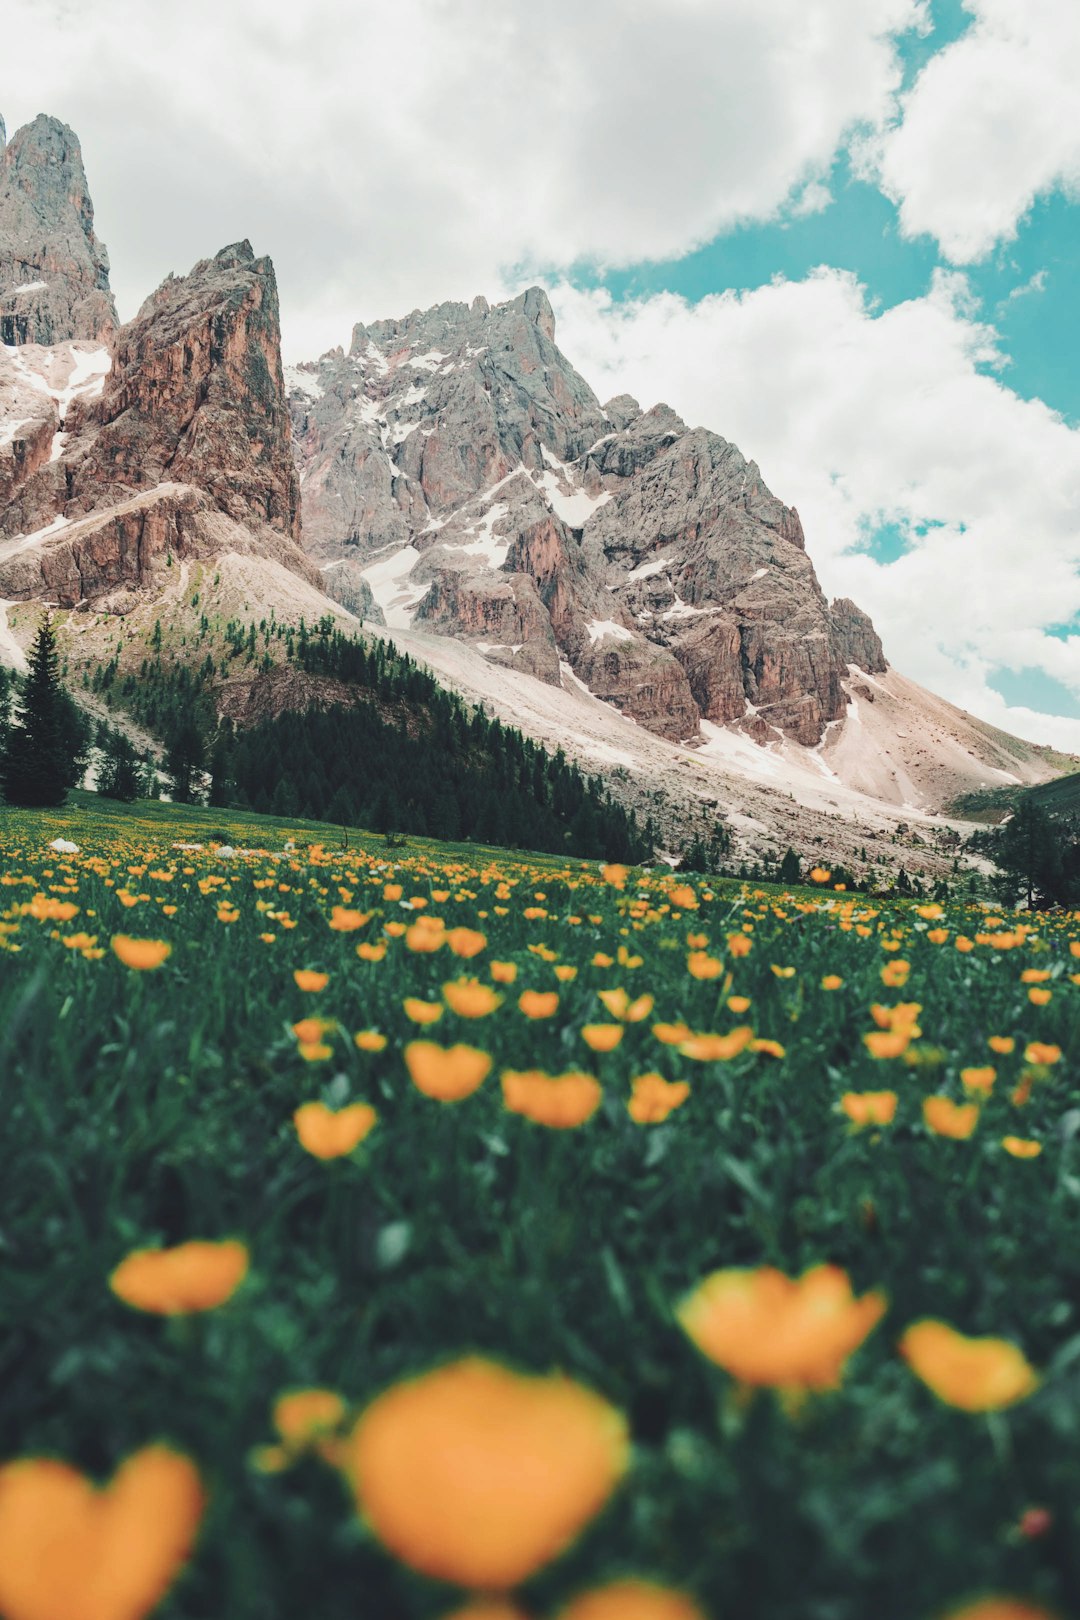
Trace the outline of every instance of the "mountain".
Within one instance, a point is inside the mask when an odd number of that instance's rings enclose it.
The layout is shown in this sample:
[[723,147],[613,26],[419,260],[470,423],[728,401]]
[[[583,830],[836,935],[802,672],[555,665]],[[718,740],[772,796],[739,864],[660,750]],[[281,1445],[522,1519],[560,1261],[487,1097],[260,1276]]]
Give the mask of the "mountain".
[[0,119],[0,343],[52,345],[72,338],[105,342],[119,323],[109,284],[109,260],[105,249],[94,234],[94,215],[78,140],[72,129],[55,119],[41,114],[7,143]]
[[962,792],[1052,779],[1068,762],[974,720],[891,670],[872,624],[853,602],[824,599],[796,512],[769,492],[756,465],[716,433],[688,426],[665,404],[644,410],[625,394],[602,405],[556,346],[552,306],[537,287],[503,304],[449,304],[355,329],[349,348],[283,371],[274,266],[241,241],[162,283],[130,322],[118,327],[76,137],[44,116],[17,133],[0,160],[0,306],[7,321],[0,350],[0,660],[18,663],[44,603],[53,605],[69,678],[88,707],[147,678],[176,695],[168,671],[197,671],[200,702],[230,724],[261,727],[283,712],[339,702],[335,685],[285,656],[300,621],[393,640],[453,689],[604,780],[673,849],[722,818],[746,851],[809,846],[853,866],[896,861],[898,839],[908,866],[943,871],[957,838],[937,814]]
[[761,741],[783,736],[813,747],[846,710],[843,686],[849,661],[874,674],[887,667],[874,628],[852,603],[827,604],[807,555],[799,515],[769,493],[756,466],[716,433],[690,428],[664,404],[644,412],[628,395],[603,406],[555,345],[553,312],[544,292],[536,287],[505,304],[449,304],[354,331],[348,355],[339,350],[288,372],[308,547],[321,563],[327,591],[347,606],[399,628],[408,623],[464,639],[492,660],[559,686],[567,668],[593,692],[659,735],[680,743],[700,736],[700,720],[739,725]]

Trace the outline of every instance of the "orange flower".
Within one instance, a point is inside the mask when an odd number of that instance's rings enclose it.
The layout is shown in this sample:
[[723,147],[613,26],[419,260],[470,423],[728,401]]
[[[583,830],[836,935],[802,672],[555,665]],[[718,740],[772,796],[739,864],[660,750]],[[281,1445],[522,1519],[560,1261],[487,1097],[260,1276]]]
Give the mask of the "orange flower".
[[292,1025],[293,1033],[301,1044],[311,1044],[321,1041],[324,1035],[336,1028],[333,1020],[314,1018],[301,1019]]
[[297,987],[304,992],[314,993],[322,991],[328,983],[329,979],[328,973],[311,970],[295,970],[293,976]]
[[636,1077],[631,1081],[633,1095],[627,1105],[631,1118],[640,1125],[661,1123],[671,1112],[682,1105],[690,1094],[689,1084],[685,1082],[668,1082],[659,1073],[648,1073]]
[[560,964],[553,969],[555,976],[560,982],[570,982],[577,976],[578,970],[576,966],[569,964]]
[[407,1017],[413,1022],[422,1025],[432,1024],[442,1017],[444,1009],[440,1003],[434,1003],[411,997],[406,997],[403,1002],[403,1007]]
[[552,1078],[542,1071],[507,1071],[501,1076],[505,1107],[549,1128],[566,1129],[579,1127],[590,1118],[602,1101],[602,1089],[594,1077],[576,1071]]
[[965,1091],[990,1095],[996,1079],[996,1069],[992,1066],[964,1067],[960,1072],[960,1078]]
[[559,1004],[559,996],[557,992],[541,992],[533,990],[526,990],[518,997],[518,1007],[525,1016],[533,1020],[550,1018],[556,1011]]
[[529,1620],[524,1612],[514,1605],[497,1598],[491,1599],[479,1598],[443,1617],[442,1620]]
[[377,1122],[377,1112],[368,1104],[356,1103],[334,1112],[317,1100],[301,1105],[294,1113],[293,1119],[301,1145],[314,1157],[327,1160],[348,1155],[366,1138]]
[[742,1015],[748,1011],[751,1005],[751,998],[746,996],[738,995],[728,996],[726,1004],[731,1012],[738,1016]]
[[741,932],[727,935],[728,948],[731,955],[737,957],[744,957],[750,954],[752,947],[752,940]]
[[273,1423],[278,1433],[290,1448],[300,1448],[340,1427],[347,1414],[346,1402],[335,1391],[318,1388],[287,1392],[278,1398],[273,1407]]
[[365,1030],[355,1033],[354,1038],[354,1044],[361,1051],[378,1052],[384,1050],[387,1044],[387,1037],[376,1030]]
[[654,998],[650,995],[642,995],[632,1001],[626,989],[619,988],[599,991],[598,996],[611,1016],[623,1022],[642,1022],[651,1012],[654,1005]]
[[1014,1135],[1006,1135],[1002,1140],[1002,1146],[1011,1156],[1021,1159],[1031,1159],[1041,1155],[1043,1149],[1041,1143],[1035,1140],[1022,1138]]
[[581,1031],[582,1038],[591,1049],[598,1052],[610,1052],[621,1042],[624,1032],[623,1025],[593,1024],[584,1026]]
[[213,1309],[226,1302],[243,1282],[249,1267],[249,1253],[244,1243],[228,1240],[220,1242],[188,1242],[172,1248],[136,1250],[129,1254],[109,1278],[110,1288],[124,1302],[140,1310],[161,1315],[180,1315]]
[[840,976],[833,974],[822,976],[821,983],[821,988],[826,991],[830,992],[835,991],[842,987],[844,981]]
[[1038,1042],[1030,1042],[1025,1049],[1025,1061],[1029,1063],[1050,1066],[1060,1061],[1062,1054],[1061,1048],[1054,1044]]
[[724,965],[722,961],[704,952],[695,951],[688,954],[687,959],[687,969],[691,976],[700,980],[711,980],[720,976],[724,970]]
[[705,1620],[703,1613],[684,1593],[641,1580],[620,1580],[581,1594],[558,1613],[557,1620]]
[[464,959],[472,958],[484,950],[487,944],[487,937],[481,932],[465,927],[456,927],[447,934],[447,944],[454,955]]
[[364,913],[358,910],[350,910],[340,906],[334,906],[328,924],[332,930],[342,932],[356,931],[370,921],[371,913]]
[[690,1037],[692,1032],[689,1026],[684,1023],[657,1023],[652,1026],[652,1034],[661,1044],[677,1046]]
[[901,987],[906,984],[910,973],[910,963],[903,959],[895,958],[886,963],[881,970],[881,979],[884,986],[892,988]]
[[679,1044],[678,1050],[683,1055],[699,1061],[727,1061],[739,1055],[749,1044],[753,1038],[753,1030],[748,1026],[739,1026],[726,1034],[705,1034],[693,1035]]
[[111,944],[114,953],[123,964],[130,969],[140,971],[152,971],[160,967],[167,959],[171,953],[172,945],[163,941],[147,939],[140,939],[121,934],[112,937]]
[[490,965],[490,971],[493,982],[511,984],[516,980],[518,970],[517,964],[512,962],[492,961]]
[[876,1059],[892,1059],[901,1056],[910,1043],[912,1037],[909,1029],[877,1030],[862,1035],[863,1041],[870,1055]]
[[489,986],[474,980],[461,979],[443,985],[443,995],[447,1004],[456,1015],[463,1018],[474,1019],[485,1017],[496,1011],[502,1002],[502,997]]
[[588,1388],[562,1376],[526,1377],[480,1357],[471,1357],[394,1386],[371,1404],[357,1422],[349,1446],[348,1473],[360,1512],[393,1555],[424,1575],[491,1592],[507,1591],[562,1552],[605,1504],[629,1463],[626,1423],[616,1410]]
[[817,866],[812,868],[809,874],[810,880],[816,884],[823,884],[829,881],[831,874],[830,870]]
[[1034,1005],[1040,1006],[1048,1004],[1052,998],[1052,990],[1034,986],[1028,989],[1028,999]]
[[735,1377],[748,1384],[819,1391],[839,1386],[847,1358],[858,1348],[886,1311],[886,1297],[879,1290],[855,1299],[847,1273],[833,1265],[817,1265],[795,1280],[772,1268],[720,1270],[707,1278],[678,1306],[679,1323],[701,1351]]
[[749,1043],[749,1049],[754,1052],[770,1056],[777,1059],[782,1059],[786,1054],[786,1050],[781,1043],[775,1040],[766,1038],[756,1038]]
[[936,1095],[925,1099],[923,1105],[923,1116],[926,1127],[935,1134],[959,1140],[969,1139],[978,1124],[979,1110],[976,1104],[956,1104],[946,1096]]
[[461,1044],[446,1048],[428,1041],[413,1041],[406,1045],[403,1055],[413,1084],[425,1095],[446,1102],[458,1101],[471,1095],[484,1081],[491,1069],[492,1059],[486,1052]]
[[793,977],[796,971],[794,966],[780,966],[776,964],[771,964],[771,972],[779,979],[787,979]]
[[859,1092],[845,1092],[840,1101],[840,1107],[857,1127],[892,1124],[898,1101],[896,1091]]
[[1016,1043],[1014,1037],[990,1036],[987,1043],[994,1052],[1003,1055],[1011,1054],[1014,1050]]
[[415,953],[433,954],[442,948],[446,938],[444,924],[440,918],[424,915],[406,929],[404,936],[406,947]]
[[913,1371],[943,1403],[971,1412],[997,1411],[1029,1397],[1038,1388],[1038,1377],[1018,1347],[998,1337],[970,1338],[941,1321],[926,1319],[910,1326],[899,1341],[899,1349]]
[[356,946],[356,954],[362,960],[375,962],[383,960],[386,954],[387,948],[385,940],[376,943],[364,942]]
[[127,1457],[106,1487],[99,1488],[69,1465],[49,1459],[23,1458],[0,1468],[0,1609],[8,1620],[140,1620],[160,1602],[189,1557],[207,1500],[197,1471],[190,1459],[163,1446],[150,1446]]
[[610,863],[603,866],[601,870],[601,876],[606,883],[621,890],[624,886],[628,873],[628,868],[623,865]]
[[670,889],[669,896],[672,905],[682,910],[691,910],[697,908],[698,902],[695,890],[690,885],[680,885]]

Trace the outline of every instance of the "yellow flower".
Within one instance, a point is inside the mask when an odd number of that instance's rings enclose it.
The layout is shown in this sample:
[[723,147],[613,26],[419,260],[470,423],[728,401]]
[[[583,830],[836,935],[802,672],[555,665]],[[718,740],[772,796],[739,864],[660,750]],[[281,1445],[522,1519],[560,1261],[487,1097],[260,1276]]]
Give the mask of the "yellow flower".
[[526,1377],[480,1357],[471,1357],[393,1386],[362,1413],[349,1442],[347,1475],[363,1517],[393,1555],[423,1575],[492,1593],[511,1589],[562,1552],[605,1504],[629,1463],[626,1423],[616,1410],[588,1388],[562,1376]]
[[447,1004],[456,1015],[463,1018],[474,1019],[485,1017],[496,1011],[502,1002],[502,997],[489,986],[474,980],[463,979],[443,985],[443,995]]
[[899,1349],[913,1371],[943,1403],[971,1412],[997,1411],[1029,1397],[1038,1388],[1039,1379],[1019,1348],[1003,1338],[970,1338],[941,1321],[926,1319],[909,1326],[899,1342]]
[[891,1124],[894,1119],[898,1100],[896,1092],[887,1090],[874,1092],[847,1092],[841,1097],[840,1106],[857,1127]]
[[358,1032],[354,1035],[354,1044],[360,1051],[377,1052],[384,1050],[387,1044],[387,1037],[377,1031],[371,1029]]
[[745,1384],[820,1391],[839,1385],[847,1358],[859,1347],[887,1309],[885,1296],[879,1290],[855,1299],[847,1273],[833,1265],[817,1265],[795,1280],[772,1268],[720,1270],[707,1278],[681,1303],[676,1315],[685,1331],[703,1353]]
[[219,1242],[192,1241],[172,1248],[135,1250],[111,1274],[109,1281],[112,1291],[127,1304],[144,1311],[162,1315],[180,1315],[213,1309],[228,1301],[246,1277],[249,1265],[248,1250],[244,1244],[230,1240]]
[[685,1082],[668,1082],[659,1073],[648,1073],[635,1077],[632,1081],[632,1096],[627,1105],[630,1117],[640,1125],[661,1123],[671,1112],[682,1105],[690,1094],[689,1084]]
[[295,970],[293,976],[297,986],[302,992],[315,993],[322,991],[329,982],[329,974],[312,970]]
[[190,1555],[207,1500],[198,1472],[190,1459],[163,1446],[150,1446],[127,1457],[106,1487],[99,1488],[69,1465],[52,1459],[24,1458],[0,1467],[0,1611],[10,1620],[140,1620],[159,1604]]
[[1030,1159],[1038,1156],[1043,1152],[1042,1144],[1036,1140],[1021,1138],[1014,1135],[1006,1135],[1002,1140],[1002,1146],[1011,1156],[1021,1159]]
[[703,1612],[683,1593],[645,1581],[632,1579],[617,1581],[581,1594],[558,1613],[557,1620],[705,1620]]
[[507,1071],[501,1076],[505,1108],[550,1128],[561,1129],[575,1128],[587,1122],[602,1102],[602,1089],[593,1076],[575,1072],[553,1077],[541,1071]]
[[165,962],[171,953],[172,945],[163,941],[135,938],[124,935],[115,935],[111,941],[112,950],[121,962],[130,969],[141,971],[151,971],[157,969]]
[[778,979],[787,979],[793,977],[796,969],[792,966],[779,966],[775,964],[771,964],[771,971]]
[[584,1026],[581,1031],[582,1038],[591,1049],[598,1052],[611,1052],[621,1041],[624,1034],[623,1025],[593,1024]]
[[681,1054],[697,1061],[729,1061],[744,1051],[753,1039],[753,1030],[748,1026],[739,1026],[724,1035],[709,1033],[693,1035],[679,1043],[678,1049]]
[[531,1019],[545,1019],[553,1016],[559,1006],[559,996],[557,992],[541,992],[533,990],[526,990],[518,997],[518,1007],[525,1016]]
[[959,1140],[969,1139],[978,1124],[979,1110],[976,1104],[957,1104],[945,1096],[937,1095],[926,1098],[923,1103],[923,1116],[926,1127],[935,1134]]
[[413,1084],[425,1095],[446,1102],[458,1101],[472,1094],[483,1082],[492,1068],[492,1058],[485,1052],[460,1043],[447,1049],[431,1042],[413,1041],[406,1045],[403,1056]]
[[350,1154],[377,1124],[377,1112],[369,1105],[361,1103],[352,1104],[336,1112],[332,1111],[319,1101],[313,1101],[302,1105],[294,1112],[293,1119],[301,1145],[313,1156],[326,1160]]
[[434,1024],[442,1017],[444,1009],[440,1003],[427,1002],[418,998],[408,997],[403,1002],[403,1007],[407,1017],[413,1022],[422,1025]]

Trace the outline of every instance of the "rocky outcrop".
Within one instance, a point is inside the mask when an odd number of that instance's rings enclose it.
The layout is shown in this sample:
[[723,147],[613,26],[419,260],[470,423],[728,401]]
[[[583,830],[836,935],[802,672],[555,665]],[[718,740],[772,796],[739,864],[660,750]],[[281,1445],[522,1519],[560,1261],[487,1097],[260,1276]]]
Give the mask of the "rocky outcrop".
[[502,306],[452,304],[355,329],[349,353],[337,350],[288,374],[307,543],[324,568],[348,558],[348,571],[366,576],[392,630],[412,623],[470,642],[491,658],[554,679],[560,661],[594,692],[660,735],[682,741],[697,737],[700,719],[741,726],[763,742],[785,737],[812,746],[845,710],[848,663],[877,667],[881,647],[868,620],[849,604],[828,606],[808,557],[799,514],[770,493],[757,466],[714,432],[691,428],[666,404],[645,411],[627,394],[601,405],[554,344],[554,322],[546,295],[535,289]]
[[168,481],[189,483],[205,491],[219,508],[239,522],[254,520],[298,540],[300,531],[298,482],[292,459],[290,426],[281,369],[278,294],[271,260],[255,257],[249,243],[241,242],[200,263],[184,278],[169,277],[117,336],[112,367],[94,414],[98,429],[75,470],[72,498],[76,508],[92,511],[104,494],[131,493]]
[[831,604],[829,614],[834,644],[839,658],[847,665],[853,664],[871,674],[884,673],[888,667],[880,640],[869,617],[848,598],[838,598]]
[[73,338],[107,342],[119,322],[109,284],[109,257],[94,231],[94,216],[78,139],[69,126],[42,114],[15,134],[0,154],[0,343],[53,345]]

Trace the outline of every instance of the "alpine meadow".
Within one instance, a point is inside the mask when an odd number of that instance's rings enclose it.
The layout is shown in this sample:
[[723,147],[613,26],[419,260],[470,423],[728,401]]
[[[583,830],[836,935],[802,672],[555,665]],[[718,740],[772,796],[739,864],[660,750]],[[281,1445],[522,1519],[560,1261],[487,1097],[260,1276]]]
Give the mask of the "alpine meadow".
[[1067,0],[641,0],[641,4],[334,0],[190,0],[181,19],[126,1],[11,0],[0,126],[0,1118],[0,1620],[1079,1620],[1080,1564],[1080,354],[1076,352],[1079,27]]

